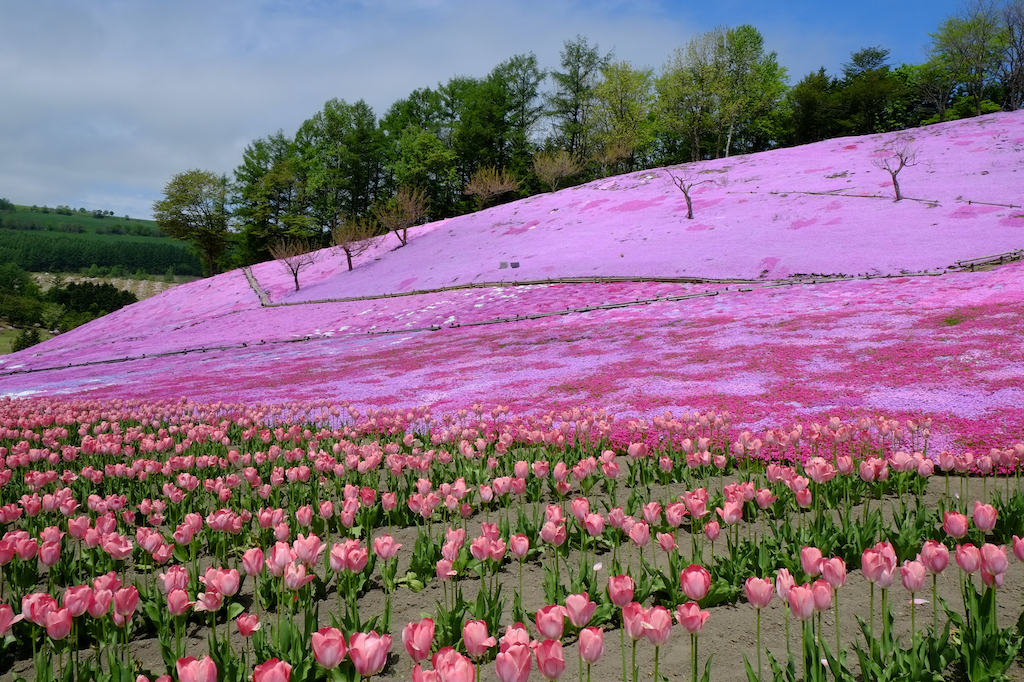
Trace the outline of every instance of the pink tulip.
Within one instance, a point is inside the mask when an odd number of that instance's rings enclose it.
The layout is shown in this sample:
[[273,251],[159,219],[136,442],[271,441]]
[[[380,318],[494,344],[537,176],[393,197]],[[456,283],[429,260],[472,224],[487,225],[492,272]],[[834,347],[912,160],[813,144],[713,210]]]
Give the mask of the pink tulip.
[[213,588],[209,588],[204,592],[198,593],[194,607],[194,610],[198,612],[209,612],[213,613],[219,610],[223,603],[223,595]]
[[955,554],[955,560],[960,569],[966,573],[971,574],[979,569],[981,564],[981,555],[979,550],[974,546],[970,544],[965,544],[957,547]]
[[59,541],[49,541],[43,543],[39,548],[39,560],[45,567],[52,567],[59,561],[61,552],[61,546]]
[[789,591],[788,595],[790,608],[794,616],[800,620],[809,620],[813,614],[815,605],[812,585],[798,585],[792,587]]
[[64,607],[68,608],[71,613],[72,617],[78,617],[83,615],[87,610],[92,600],[93,590],[87,585],[78,585],[68,588],[64,593],[62,602]]
[[536,656],[538,665],[538,669],[544,678],[552,682],[558,678],[565,670],[565,665],[564,654],[561,642],[557,639],[546,639],[537,646],[534,652]]
[[176,660],[176,664],[177,678],[179,682],[217,682],[217,668],[213,660],[208,656],[204,656],[200,661],[190,656]]
[[392,641],[391,635],[378,635],[374,630],[369,633],[352,633],[349,639],[349,657],[360,676],[367,677],[377,674],[383,669]]
[[315,534],[310,534],[308,537],[299,532],[298,537],[292,545],[292,549],[295,554],[295,559],[308,567],[313,566],[327,549],[327,545],[320,540]]
[[711,582],[711,577],[709,572],[702,566],[696,564],[692,564],[681,572],[680,577],[680,584],[683,591],[691,600],[698,601],[704,598],[710,588]]
[[628,535],[631,541],[637,546],[642,548],[648,544],[650,540],[650,529],[648,524],[643,521],[636,521],[628,531]]
[[566,608],[560,605],[548,605],[538,610],[535,617],[535,622],[539,633],[546,639],[560,640],[564,630],[564,621],[567,614]]
[[878,543],[872,548],[866,549],[862,555],[862,571],[868,580],[877,584],[883,589],[888,588],[892,583],[895,576],[896,566],[895,552],[890,544],[886,543]]
[[1024,562],[1024,539],[1014,535],[1012,539],[1012,550],[1017,559]]
[[732,525],[738,523],[742,518],[743,507],[741,501],[729,500],[724,503],[724,508],[716,508],[716,511],[722,519],[723,523],[727,525]]
[[289,682],[291,667],[292,666],[288,663],[275,658],[255,666],[253,673],[253,682]]
[[107,589],[94,590],[92,599],[88,607],[89,614],[94,618],[101,618],[108,614],[113,598],[113,592]]
[[305,564],[292,562],[287,565],[283,576],[285,586],[290,590],[297,591],[316,578],[315,574],[306,575],[306,568]]
[[167,603],[170,614],[175,617],[183,615],[196,603],[189,600],[189,595],[185,590],[175,589],[170,592],[167,596]]
[[980,565],[982,570],[993,576],[1003,574],[1006,570],[1008,566],[1006,547],[1005,545],[997,545],[986,543],[980,549]]
[[402,545],[395,542],[391,535],[384,535],[374,538],[374,552],[382,561],[387,561],[395,557]]
[[439,682],[474,682],[475,670],[472,661],[450,647],[445,647],[435,654],[431,660]]
[[498,644],[496,639],[488,633],[486,623],[482,620],[471,620],[466,623],[463,628],[463,641],[466,647],[466,650],[470,657],[479,659],[486,655],[489,650]]
[[996,523],[997,512],[993,505],[983,504],[979,501],[975,501],[972,517],[975,526],[984,533],[988,533],[992,531]]
[[906,560],[900,568],[902,585],[912,594],[915,593],[923,587],[927,572],[923,562],[916,560]]
[[45,621],[45,625],[48,636],[54,640],[62,640],[70,633],[72,625],[72,615],[68,608],[60,608],[54,610],[47,614]]
[[457,574],[453,567],[453,563],[451,560],[441,559],[436,563],[436,574],[439,580],[443,582],[448,580],[452,577],[456,576]]
[[557,524],[551,521],[547,521],[542,527],[540,534],[542,540],[547,543],[557,547],[562,545],[566,541],[567,533],[564,524]]
[[658,605],[649,609],[644,620],[643,625],[647,639],[656,647],[666,644],[671,634],[672,620],[670,612],[663,606]]
[[115,613],[129,618],[135,612],[139,599],[139,592],[135,586],[119,588],[113,595],[114,607]]
[[571,624],[577,628],[582,628],[589,624],[597,608],[597,604],[589,599],[588,594],[574,594],[567,596],[565,604],[565,612]]
[[604,652],[603,645],[603,630],[599,627],[588,627],[581,631],[579,637],[579,656],[589,665],[596,663],[602,656]]
[[316,661],[323,667],[329,670],[336,668],[344,660],[347,650],[345,639],[341,631],[332,627],[327,627],[319,630],[312,635],[312,648]]
[[814,547],[809,547],[805,546],[801,550],[800,558],[803,571],[808,577],[817,577],[821,572],[821,566],[823,559],[821,551]]
[[707,538],[713,543],[720,536],[721,530],[721,525],[716,521],[713,520],[704,525],[704,532]]
[[700,632],[710,613],[706,611],[701,611],[699,605],[694,602],[678,605],[676,611],[676,618],[680,625],[691,634],[696,634]]
[[610,577],[607,586],[609,597],[613,604],[621,608],[632,601],[635,587],[633,580],[628,574]]
[[753,606],[758,609],[766,607],[770,602],[775,592],[775,588],[770,578],[759,578],[752,576],[746,580],[744,586],[745,594],[748,601]]
[[831,586],[825,579],[818,579],[811,585],[812,593],[812,597],[814,604],[814,609],[820,612],[824,612],[831,607],[833,596],[833,591]]
[[785,604],[789,605],[789,592],[795,584],[795,580],[788,570],[784,568],[778,572],[776,579],[776,591],[779,597]]
[[942,573],[948,565],[949,561],[949,552],[946,546],[934,540],[930,540],[925,542],[921,550],[920,555],[921,560],[928,572],[934,575]]
[[0,636],[4,636],[8,632],[12,625],[20,621],[25,617],[22,614],[14,615],[12,607],[6,604],[0,604]]
[[532,653],[528,645],[518,643],[512,645],[497,655],[496,662],[496,672],[500,682],[527,682],[530,674],[532,659]]
[[1002,587],[1005,577],[1005,573],[993,575],[982,569],[980,572],[983,584],[987,587],[998,588]]
[[838,589],[845,584],[847,573],[846,565],[842,558],[838,557],[834,557],[822,562],[821,567],[821,572],[822,576],[834,589]]
[[962,538],[967,534],[968,528],[968,520],[965,515],[954,512],[945,512],[944,515],[943,529],[949,536],[957,539]]
[[[236,618],[236,626],[240,634],[244,637],[250,637],[257,631],[261,629],[261,624],[259,621],[257,614],[243,613]],[[315,648],[315,638],[314,640],[314,650]]]
[[425,618],[418,622],[409,622],[402,631],[402,642],[407,652],[414,662],[419,663],[429,657],[435,634],[435,624],[432,618]]
[[773,494],[770,489],[759,489],[756,494],[755,499],[760,509],[764,510],[771,506],[777,499],[777,496]]
[[525,558],[529,550],[529,538],[523,534],[517,534],[509,537],[509,548],[514,557],[521,561]]
[[646,621],[647,610],[637,602],[633,601],[622,608],[623,625],[627,635],[634,641],[641,639],[645,636],[644,622]]

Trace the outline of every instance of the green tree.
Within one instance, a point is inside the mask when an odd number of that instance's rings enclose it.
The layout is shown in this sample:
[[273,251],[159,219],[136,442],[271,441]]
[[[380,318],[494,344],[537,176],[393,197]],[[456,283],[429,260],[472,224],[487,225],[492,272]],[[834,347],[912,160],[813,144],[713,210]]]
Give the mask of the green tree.
[[531,163],[534,149],[533,140],[539,122],[544,115],[545,109],[540,93],[540,87],[547,77],[547,72],[539,68],[535,54],[531,53],[516,55],[501,63],[492,71],[491,77],[502,83],[507,95],[506,117],[508,125],[509,165],[512,171],[521,175],[527,172]]
[[697,161],[704,158],[706,145],[715,129],[719,98],[723,77],[722,64],[718,57],[718,44],[724,29],[717,29],[692,38],[684,47],[677,48],[664,67],[656,83],[658,94],[658,126],[669,135],[681,138],[689,143],[689,161]]
[[910,91],[887,63],[889,50],[879,47],[869,47],[853,53],[850,62],[844,65],[844,78],[838,91],[839,109],[838,124],[844,134],[867,134],[875,132],[884,132],[907,127],[907,122],[901,112],[906,109],[906,99]]
[[361,100],[352,105],[335,98],[324,104],[324,109],[302,124],[296,136],[296,145],[299,157],[298,175],[303,185],[310,212],[311,221],[309,237],[323,240],[335,224],[339,215],[364,215],[378,198],[385,159],[384,138],[371,108]]
[[719,85],[719,136],[725,135],[724,156],[729,157],[734,143],[744,152],[759,151],[758,133],[765,125],[761,120],[781,101],[786,91],[787,70],[779,65],[776,52],[765,53],[763,36],[752,25],[743,25],[736,28],[718,32],[717,59],[720,64],[721,81]]
[[627,172],[635,168],[638,155],[643,155],[654,139],[653,113],[655,101],[653,70],[648,68],[635,69],[628,61],[608,63],[602,70],[602,80],[594,87],[593,134],[594,145],[605,169],[621,160],[625,160]]
[[785,95],[791,111],[791,126],[790,141],[794,144],[804,144],[818,141],[835,136],[837,132],[835,123],[838,106],[837,92],[839,88],[838,83],[821,67],[818,71],[809,73]]
[[39,330],[34,328],[27,328],[21,330],[12,343],[12,352],[17,352],[24,350],[40,343],[41,341]]
[[173,176],[164,189],[164,198],[153,203],[153,215],[164,234],[175,240],[189,242],[204,261],[206,275],[215,274],[216,261],[226,253],[230,240],[228,228],[229,214],[227,206],[227,178],[205,170],[193,169]]
[[305,189],[298,174],[299,160],[297,149],[292,140],[280,131],[272,136],[255,140],[245,148],[242,163],[235,169],[232,196],[234,220],[241,229],[239,258],[244,265],[271,259],[270,245],[289,236],[301,238],[309,234],[309,218],[305,204]]
[[561,71],[554,71],[550,74],[554,82],[555,90],[548,98],[548,109],[562,147],[577,158],[587,158],[591,152],[591,114],[593,106],[593,91],[598,81],[601,71],[611,60],[612,52],[602,56],[598,45],[591,46],[585,37],[578,35],[574,40],[566,40],[561,55]]
[[1024,106],[1024,0],[1006,0],[1003,6],[1001,14],[1004,27],[1003,56],[1001,74],[1001,80],[1006,90],[1008,108],[1012,111]]
[[940,55],[950,64],[973,101],[976,115],[981,115],[987,88],[998,73],[1002,62],[1004,43],[1006,39],[1005,29],[994,3],[989,0],[975,0],[960,13],[946,19],[931,36],[933,53]]

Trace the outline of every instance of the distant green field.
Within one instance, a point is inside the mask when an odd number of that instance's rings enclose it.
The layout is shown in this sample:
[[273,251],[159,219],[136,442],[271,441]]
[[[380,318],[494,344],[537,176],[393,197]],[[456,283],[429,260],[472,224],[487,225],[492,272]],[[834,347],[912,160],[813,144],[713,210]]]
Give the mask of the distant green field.
[[16,211],[0,212],[0,227],[11,230],[46,232],[77,235],[84,238],[125,240],[156,243],[174,243],[171,239],[163,235],[154,221],[112,216],[99,216],[89,212],[71,211],[69,215],[65,213],[57,213],[55,209],[41,209],[15,205]]

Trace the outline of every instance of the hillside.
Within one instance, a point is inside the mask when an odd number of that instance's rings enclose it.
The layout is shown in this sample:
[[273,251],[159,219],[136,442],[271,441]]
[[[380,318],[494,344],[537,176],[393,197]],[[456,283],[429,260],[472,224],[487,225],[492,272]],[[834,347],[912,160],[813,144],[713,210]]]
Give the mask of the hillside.
[[[1024,265],[1016,262],[971,273],[959,261],[1024,250],[1024,111],[944,124],[916,131],[919,161],[898,176],[907,201],[893,202],[890,177],[870,162],[890,136],[851,138],[706,163],[705,174],[719,181],[696,187],[695,220],[686,220],[683,196],[661,169],[612,178],[416,228],[404,249],[389,237],[348,272],[341,257],[326,253],[294,293],[290,275],[276,262],[253,267],[254,282],[270,296],[265,307],[241,270],[186,284],[0,361],[0,395],[46,395],[259,402],[346,401],[360,407],[430,406],[438,413],[481,404],[509,404],[521,411],[587,406],[648,418],[666,411],[729,410],[737,423],[762,428],[829,416],[933,417],[934,443],[1002,447],[1010,434],[1024,432]],[[514,282],[583,277],[627,279],[513,286]]]

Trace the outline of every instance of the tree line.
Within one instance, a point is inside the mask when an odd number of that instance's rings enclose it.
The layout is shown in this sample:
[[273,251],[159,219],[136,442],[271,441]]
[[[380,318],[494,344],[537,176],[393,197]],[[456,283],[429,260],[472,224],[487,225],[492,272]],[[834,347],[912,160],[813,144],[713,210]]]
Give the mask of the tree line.
[[788,72],[754,26],[722,27],[697,36],[675,50],[658,71],[619,60],[582,36],[564,42],[557,68],[543,69],[533,53],[512,56],[481,77],[457,76],[433,88],[420,88],[392,104],[379,118],[365,101],[330,100],[290,136],[281,131],[249,143],[231,177],[197,169],[174,176],[154,206],[154,215],[164,234],[193,243],[208,270],[268,260],[284,242],[314,246],[354,244],[359,238],[392,230],[400,237],[414,223],[462,214],[492,204],[608,175],[767,150],[840,136],[904,130],[925,124],[1021,107],[1024,102],[1024,0],[974,0],[932,32],[929,58],[921,64],[890,64],[888,49],[877,45],[854,52],[837,76],[814,70],[790,88]]

